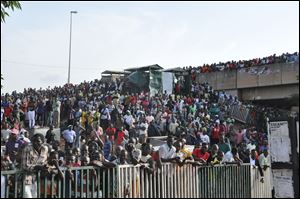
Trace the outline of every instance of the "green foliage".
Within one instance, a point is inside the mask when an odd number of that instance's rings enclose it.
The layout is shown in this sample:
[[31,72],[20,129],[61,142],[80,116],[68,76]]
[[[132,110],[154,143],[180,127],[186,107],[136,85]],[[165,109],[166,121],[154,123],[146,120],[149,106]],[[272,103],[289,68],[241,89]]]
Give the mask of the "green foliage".
[[10,15],[7,12],[8,9],[11,9],[13,11],[16,9],[21,9],[19,10],[23,9],[21,7],[21,3],[20,5],[19,1],[1,1],[1,23],[4,22],[5,22],[5,17]]

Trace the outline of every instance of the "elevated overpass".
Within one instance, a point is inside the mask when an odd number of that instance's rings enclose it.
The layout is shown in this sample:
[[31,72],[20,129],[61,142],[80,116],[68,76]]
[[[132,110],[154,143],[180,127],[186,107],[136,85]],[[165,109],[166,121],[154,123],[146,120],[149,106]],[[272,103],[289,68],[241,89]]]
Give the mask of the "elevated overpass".
[[237,97],[241,100],[247,101],[250,100],[258,101],[271,100],[281,100],[289,98],[293,96],[299,96],[299,63],[279,63],[275,64],[245,68],[228,71],[223,71],[208,73],[198,73],[196,79],[197,82],[207,82],[216,90],[223,90]]

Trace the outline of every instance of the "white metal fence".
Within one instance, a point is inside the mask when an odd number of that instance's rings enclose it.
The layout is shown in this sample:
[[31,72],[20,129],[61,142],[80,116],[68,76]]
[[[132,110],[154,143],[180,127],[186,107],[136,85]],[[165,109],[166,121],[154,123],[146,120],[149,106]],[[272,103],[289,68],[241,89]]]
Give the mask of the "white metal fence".
[[[67,178],[62,179],[55,179],[52,174],[51,178],[37,174],[37,198],[43,197],[76,198],[80,196],[82,198],[88,197],[95,198],[125,198],[129,197],[136,198],[248,198],[252,197],[257,198],[262,198],[271,197],[270,170],[264,171],[264,183],[260,182],[261,177],[257,169],[251,168],[249,164],[245,164],[240,166],[233,165],[215,166],[200,166],[185,165],[181,167],[176,164],[164,163],[161,168],[152,173],[150,173],[139,165],[123,165],[110,169],[103,169],[91,167],[74,167],[70,169],[76,177],[74,182]],[[24,197],[24,181],[18,179],[23,179],[25,172],[18,170],[12,170],[10,171],[1,171],[1,184],[3,179],[4,190],[3,197],[8,198]],[[8,184],[6,179],[16,179],[12,181],[14,186]],[[91,172],[96,168],[96,173]],[[66,172],[65,168],[62,172]],[[47,192],[43,191],[49,189]]]
[[252,168],[247,164],[240,166],[232,165],[208,167],[197,167],[190,165],[185,165],[181,167],[176,164],[166,163],[162,165],[162,169],[153,174],[150,174],[146,171],[138,166],[118,166],[118,177],[119,181],[118,188],[118,197],[149,198],[215,198],[248,198],[252,197],[257,198],[271,198],[270,170],[264,171],[264,183],[260,182],[260,178],[258,170]]

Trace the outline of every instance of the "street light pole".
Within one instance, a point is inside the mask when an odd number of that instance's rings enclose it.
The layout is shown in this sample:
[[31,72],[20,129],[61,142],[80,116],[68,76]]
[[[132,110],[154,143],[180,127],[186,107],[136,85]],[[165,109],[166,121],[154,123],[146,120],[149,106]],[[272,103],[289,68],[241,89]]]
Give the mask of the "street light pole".
[[73,12],[75,14],[77,14],[77,11],[70,11],[70,36],[69,51],[69,60],[68,75],[68,84],[70,84],[70,73],[71,59],[71,43],[72,29],[72,16]]

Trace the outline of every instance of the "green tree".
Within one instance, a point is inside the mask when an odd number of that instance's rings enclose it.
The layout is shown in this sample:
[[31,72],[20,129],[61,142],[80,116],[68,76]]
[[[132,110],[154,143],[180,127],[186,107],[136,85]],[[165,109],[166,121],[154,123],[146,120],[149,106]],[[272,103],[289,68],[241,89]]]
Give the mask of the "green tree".
[[5,17],[10,15],[7,12],[7,10],[11,10],[14,11],[16,9],[20,9],[21,11],[22,7],[21,9],[21,5],[19,1],[1,1],[1,23],[4,22],[5,22]]
[[[13,10],[18,9],[22,10],[21,5],[19,1],[1,1],[1,23],[5,22],[5,17],[10,15],[6,12],[9,10],[15,11]],[[3,87],[2,84],[2,80],[4,80],[2,73],[1,74],[1,88]]]

